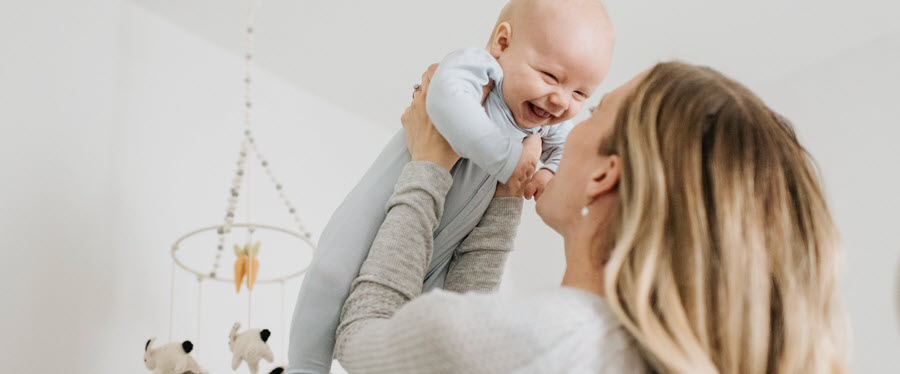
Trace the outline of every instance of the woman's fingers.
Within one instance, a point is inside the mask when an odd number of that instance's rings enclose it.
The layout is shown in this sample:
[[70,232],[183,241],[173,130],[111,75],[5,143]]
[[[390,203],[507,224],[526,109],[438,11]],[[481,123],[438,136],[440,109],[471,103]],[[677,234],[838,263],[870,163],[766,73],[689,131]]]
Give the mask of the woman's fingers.
[[[424,97],[427,93],[430,82],[437,68],[438,64],[431,64],[422,75],[421,79],[420,90]],[[414,99],[417,97],[414,95]]]
[[438,65],[433,63],[422,75],[422,80],[414,92],[412,101],[401,117],[401,121],[405,130],[407,147],[413,160],[425,160],[434,162],[449,170],[459,158],[439,132],[435,129],[428,116],[425,107],[425,99],[431,79]]
[[406,110],[416,112],[425,110],[419,106],[424,106],[424,104],[431,78],[436,70],[438,64],[432,64],[422,75],[422,80],[419,87],[413,94],[413,100],[409,108]]
[[430,65],[423,74],[422,77],[422,85],[423,91],[427,91],[428,86],[438,66],[437,62],[434,64]]
[[402,124],[403,128],[408,130],[407,125],[409,121],[411,106],[405,109],[405,110],[402,114],[400,119]]
[[412,105],[416,104],[418,99],[419,103],[424,100],[432,77],[437,68],[438,64],[431,64],[422,75],[420,84],[415,85],[415,89],[412,96],[413,100]]

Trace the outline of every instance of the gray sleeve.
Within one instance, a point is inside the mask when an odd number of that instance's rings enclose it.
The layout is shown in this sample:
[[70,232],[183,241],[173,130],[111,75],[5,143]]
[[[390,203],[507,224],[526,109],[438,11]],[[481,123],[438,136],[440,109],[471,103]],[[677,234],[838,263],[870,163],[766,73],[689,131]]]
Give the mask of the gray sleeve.
[[[496,304],[478,294],[458,294],[437,289],[406,303],[389,318],[371,318],[351,325],[344,332],[345,338],[340,338],[336,356],[344,369],[351,373],[383,373],[387,374],[428,373],[512,372],[522,365],[524,355],[518,353],[522,347],[513,347],[515,342],[529,342],[530,329],[509,326],[509,314],[497,308]],[[367,283],[365,292],[379,293],[375,285]],[[511,349],[517,351],[509,355]]]
[[566,139],[569,133],[574,126],[574,122],[570,120],[559,124],[548,127],[547,131],[542,134],[542,151],[541,160],[544,168],[556,173],[560,161],[562,156]]
[[[491,321],[476,322],[476,316],[484,316],[484,310],[466,306],[452,296],[416,298],[421,294],[424,277],[431,256],[433,232],[441,218],[444,197],[452,182],[450,174],[435,164],[428,162],[411,162],[404,168],[394,192],[387,205],[387,216],[379,231],[341,312],[341,320],[336,335],[335,356],[348,371],[377,373],[458,372],[462,364],[473,361],[484,362],[484,358],[452,353],[452,349],[465,348],[471,334],[459,335],[457,327],[464,323],[473,333],[482,332]],[[490,252],[509,253],[522,204],[519,198],[499,198],[493,200],[488,212],[464,247],[467,255]],[[478,279],[478,274],[493,274],[491,270],[473,269],[471,265],[477,257],[466,257],[454,273],[456,288],[466,287],[479,288],[497,281]],[[460,319],[447,320],[446,309],[453,309],[452,315]],[[418,303],[412,300],[428,299]],[[443,366],[441,371],[434,365]]]
[[375,319],[390,318],[398,308],[421,293],[424,277],[431,258],[433,246],[433,233],[441,218],[445,197],[453,180],[448,172],[436,164],[425,161],[409,162],[403,169],[386,207],[387,215],[376,236],[368,255],[351,287],[350,293],[341,311],[341,320],[336,333],[335,356],[340,358],[347,344],[353,344],[353,334],[347,332],[364,328],[368,321]]
[[505,263],[513,246],[517,228],[520,222],[524,199],[515,197],[499,197],[493,199],[475,229],[467,236],[456,250],[449,266],[449,271],[444,286],[446,290],[463,293],[471,291],[482,292],[494,292],[499,286]]
[[514,171],[522,152],[522,143],[504,135],[493,121],[489,118],[482,105],[483,89],[491,80],[498,81],[502,76],[502,70],[496,60],[482,48],[466,48],[449,54],[440,63],[431,81],[426,98],[427,113],[437,129],[460,156],[469,159],[505,184]]

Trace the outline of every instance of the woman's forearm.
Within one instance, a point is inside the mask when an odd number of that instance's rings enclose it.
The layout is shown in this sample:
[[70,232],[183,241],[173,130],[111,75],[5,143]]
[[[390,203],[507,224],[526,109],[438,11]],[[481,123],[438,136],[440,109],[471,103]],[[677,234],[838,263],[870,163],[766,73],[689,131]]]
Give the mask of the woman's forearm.
[[446,290],[461,292],[475,291],[480,292],[493,292],[498,288],[506,260],[513,246],[522,211],[523,199],[516,197],[496,197],[491,202],[478,225],[464,240],[454,254],[444,286]]
[[421,293],[424,277],[432,255],[433,235],[442,215],[445,197],[452,183],[451,175],[438,165],[428,161],[416,161],[406,165],[387,204],[387,215],[375,238],[366,261],[362,265],[359,275],[352,285],[350,294],[341,312],[341,321],[337,331],[335,354],[340,358],[346,345],[353,343],[353,336],[371,320],[390,318],[398,308]]

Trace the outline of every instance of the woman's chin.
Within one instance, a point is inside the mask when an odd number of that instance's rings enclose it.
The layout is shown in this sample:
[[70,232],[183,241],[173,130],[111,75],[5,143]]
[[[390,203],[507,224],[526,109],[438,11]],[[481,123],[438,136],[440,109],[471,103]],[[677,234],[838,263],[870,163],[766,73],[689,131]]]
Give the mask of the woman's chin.
[[[535,209],[536,213],[542,220],[546,225],[556,230],[556,227],[554,227],[553,221],[547,211],[546,198],[545,198],[535,200]],[[542,203],[543,200],[546,203]]]

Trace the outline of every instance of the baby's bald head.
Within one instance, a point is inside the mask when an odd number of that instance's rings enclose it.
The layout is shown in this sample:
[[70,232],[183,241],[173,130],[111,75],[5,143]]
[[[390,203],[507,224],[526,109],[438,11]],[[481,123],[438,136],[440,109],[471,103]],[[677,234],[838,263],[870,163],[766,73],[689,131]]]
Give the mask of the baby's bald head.
[[489,53],[498,61],[506,78],[502,84],[504,99],[511,110],[519,126],[530,128],[558,123],[573,118],[606,76],[610,65],[614,43],[614,36],[611,22],[600,0],[511,0],[502,10],[488,46]]
[[595,31],[603,34],[609,40],[614,40],[614,33],[612,24],[601,1],[597,0],[510,0],[500,13],[489,42],[489,46],[493,41],[501,24],[506,23],[518,29],[528,30],[534,27],[545,30],[552,27],[552,19],[546,15],[556,15],[558,20],[563,15],[567,23],[578,20],[593,23]]

